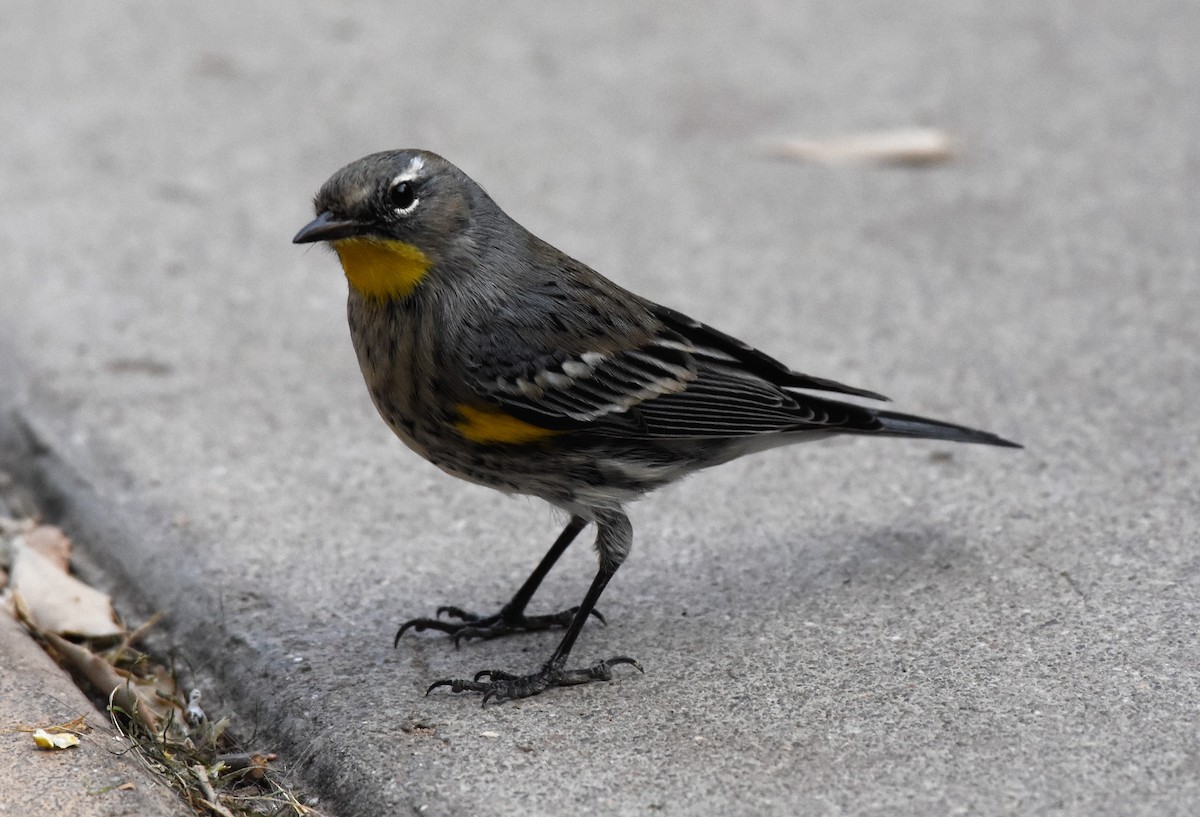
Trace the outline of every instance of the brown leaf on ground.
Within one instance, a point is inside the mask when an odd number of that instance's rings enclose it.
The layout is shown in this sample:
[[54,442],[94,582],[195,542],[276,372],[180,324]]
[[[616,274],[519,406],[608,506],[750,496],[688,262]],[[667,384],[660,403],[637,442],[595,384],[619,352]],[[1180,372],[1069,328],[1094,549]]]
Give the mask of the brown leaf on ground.
[[157,733],[160,727],[160,716],[150,702],[154,684],[135,677],[115,667],[102,657],[93,653],[85,647],[70,642],[51,632],[40,633],[60,656],[74,674],[84,678],[97,690],[109,696],[114,704],[135,717],[151,731]]
[[[30,620],[42,631],[92,638],[120,636],[125,631],[117,624],[109,596],[83,583],[68,573],[57,557],[48,557],[28,542],[31,531],[13,539],[12,594],[19,597]],[[62,544],[51,532],[35,537],[35,542],[54,551],[61,550]],[[69,552],[69,540],[64,539]]]
[[863,162],[904,165],[925,165],[951,160],[956,154],[953,140],[943,131],[932,128],[903,128],[846,135],[824,139],[810,139],[800,138],[779,140],[768,147],[768,154],[777,158],[831,164]]
[[83,734],[91,730],[91,726],[87,722],[87,715],[85,714],[66,722],[42,727],[29,725],[18,725],[4,729],[0,729],[0,734],[7,731],[31,733],[41,730],[51,733],[69,732],[76,734]]
[[23,535],[23,541],[25,546],[43,555],[64,572],[68,571],[70,567],[72,544],[71,540],[59,527],[51,525],[37,525]]
[[269,770],[269,764],[278,758],[275,753],[249,752],[218,754],[216,758],[218,763],[223,763],[228,770],[234,772],[243,772],[243,779],[250,780],[262,780]]

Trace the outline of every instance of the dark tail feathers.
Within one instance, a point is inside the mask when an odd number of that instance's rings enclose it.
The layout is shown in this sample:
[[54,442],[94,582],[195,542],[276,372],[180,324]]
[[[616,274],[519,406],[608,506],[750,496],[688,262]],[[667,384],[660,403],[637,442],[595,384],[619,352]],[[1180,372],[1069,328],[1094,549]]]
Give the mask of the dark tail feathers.
[[872,412],[882,426],[873,433],[891,436],[932,439],[1019,448],[1023,446],[988,432],[926,418],[889,411],[879,410]]

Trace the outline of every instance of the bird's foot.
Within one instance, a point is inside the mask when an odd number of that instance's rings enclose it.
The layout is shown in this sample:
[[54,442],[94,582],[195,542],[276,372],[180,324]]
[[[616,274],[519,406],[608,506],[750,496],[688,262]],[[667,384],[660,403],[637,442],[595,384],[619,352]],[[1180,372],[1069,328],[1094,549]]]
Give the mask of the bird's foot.
[[612,679],[612,667],[626,663],[644,673],[644,669],[637,660],[619,655],[586,668],[564,669],[559,662],[552,661],[537,672],[521,676],[498,670],[484,670],[476,674],[473,680],[457,679],[445,679],[434,682],[427,690],[426,696],[435,689],[444,686],[449,687],[451,692],[482,692],[482,705],[493,699],[499,700],[526,698],[556,687],[570,686],[598,681],[607,681]]
[[[568,627],[579,608],[574,607],[551,614],[529,616],[504,610],[486,617],[454,606],[443,606],[438,608],[434,618],[425,617],[412,619],[402,624],[393,640],[396,647],[403,634],[410,629],[418,632],[429,629],[435,630],[451,635],[457,648],[463,640],[476,638],[485,640],[522,632],[534,632],[559,627]],[[604,625],[607,620],[597,611],[592,609],[591,613]],[[458,621],[442,619],[443,615]]]

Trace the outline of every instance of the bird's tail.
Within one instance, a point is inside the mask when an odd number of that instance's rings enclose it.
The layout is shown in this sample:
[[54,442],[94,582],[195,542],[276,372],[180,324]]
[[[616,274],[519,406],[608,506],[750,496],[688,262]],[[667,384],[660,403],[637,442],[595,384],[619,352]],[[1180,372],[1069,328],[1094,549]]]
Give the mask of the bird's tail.
[[992,433],[918,416],[883,410],[876,410],[872,412],[881,425],[872,431],[879,435],[943,440],[955,442],[974,443],[1016,448],[1023,448],[1020,444],[1010,441]]

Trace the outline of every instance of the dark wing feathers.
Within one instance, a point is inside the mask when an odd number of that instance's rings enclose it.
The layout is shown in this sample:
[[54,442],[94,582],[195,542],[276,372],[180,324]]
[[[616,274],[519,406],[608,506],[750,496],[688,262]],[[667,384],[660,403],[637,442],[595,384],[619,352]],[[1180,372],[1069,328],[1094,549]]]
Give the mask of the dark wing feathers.
[[666,326],[683,336],[700,348],[726,356],[738,362],[748,371],[779,387],[835,392],[884,401],[889,399],[881,394],[793,371],[779,361],[739,340],[714,328],[667,307],[645,301],[644,305]]
[[550,429],[571,430],[604,426],[618,432],[640,430],[643,425],[633,408],[683,389],[698,376],[696,366],[689,353],[680,348],[673,337],[665,337],[666,345],[652,335],[644,345],[608,353],[592,351],[540,360],[524,369],[509,368],[502,373],[488,372],[472,384],[477,393],[486,400],[497,403],[518,418]]
[[661,438],[682,437],[745,437],[779,432],[836,428],[868,431],[879,427],[870,410],[808,395],[788,393],[754,375],[725,366],[701,363],[698,377],[685,391],[641,404],[636,408],[649,436]]
[[[541,354],[513,354],[514,350],[529,349],[532,336],[522,332],[519,337],[504,337],[517,326],[501,319],[492,325],[486,353],[477,350],[467,365],[473,376],[472,388],[479,396],[527,422],[555,430],[586,430],[595,434],[647,438],[738,438],[785,431],[832,429],[860,431],[879,430],[880,422],[870,410],[788,390],[817,389],[884,399],[874,393],[793,372],[774,359],[729,336],[667,308],[644,302],[649,312],[625,320],[621,332],[611,325],[587,326],[589,338],[570,337],[575,350],[547,349]],[[551,333],[537,332],[546,347]]]

